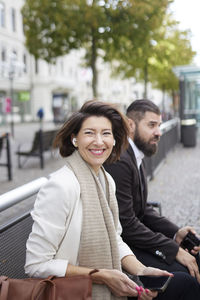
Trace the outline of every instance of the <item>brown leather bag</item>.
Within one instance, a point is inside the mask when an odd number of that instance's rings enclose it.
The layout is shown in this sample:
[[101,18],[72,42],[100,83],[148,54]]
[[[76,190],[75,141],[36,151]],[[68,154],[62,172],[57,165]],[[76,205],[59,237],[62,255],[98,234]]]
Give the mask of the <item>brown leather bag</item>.
[[90,275],[77,275],[75,276],[60,277],[50,276],[45,279],[32,278],[22,279],[17,279],[9,278],[5,276],[0,276],[0,300],[92,300],[92,280]]

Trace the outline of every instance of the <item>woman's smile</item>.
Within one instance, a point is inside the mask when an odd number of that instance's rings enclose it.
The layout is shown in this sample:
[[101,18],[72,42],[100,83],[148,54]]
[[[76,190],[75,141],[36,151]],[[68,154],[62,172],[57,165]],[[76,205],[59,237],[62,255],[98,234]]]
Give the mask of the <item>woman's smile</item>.
[[90,149],[89,151],[94,155],[95,155],[99,156],[103,154],[105,150],[103,149]]

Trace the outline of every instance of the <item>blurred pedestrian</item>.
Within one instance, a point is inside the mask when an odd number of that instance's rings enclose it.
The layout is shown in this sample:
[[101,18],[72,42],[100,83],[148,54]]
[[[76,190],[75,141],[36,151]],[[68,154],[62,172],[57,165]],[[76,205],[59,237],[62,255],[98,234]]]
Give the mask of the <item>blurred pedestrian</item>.
[[43,125],[44,114],[44,110],[42,107],[38,109],[37,114],[38,119],[39,117],[40,123],[40,129],[42,129]]

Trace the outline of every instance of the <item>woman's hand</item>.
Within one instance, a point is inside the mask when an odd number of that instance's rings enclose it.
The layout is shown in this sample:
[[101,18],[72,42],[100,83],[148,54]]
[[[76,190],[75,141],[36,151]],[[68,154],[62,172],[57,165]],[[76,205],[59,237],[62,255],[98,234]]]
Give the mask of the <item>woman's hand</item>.
[[117,270],[112,270],[102,269],[98,271],[100,272],[93,274],[96,278],[96,283],[101,282],[107,285],[108,287],[115,296],[120,297],[126,296],[133,297],[137,297],[138,295],[138,299],[143,300],[151,300],[155,297],[157,296],[157,292],[153,292],[151,291],[138,286],[135,282],[128,278],[128,276],[121,272]]
[[171,273],[167,272],[167,271],[156,268],[151,267],[148,267],[144,268],[140,274],[137,275],[142,275],[157,276],[169,276],[171,277],[175,276]]
[[138,287],[140,288],[136,288],[138,292],[138,300],[151,300],[157,296],[157,292],[148,290],[149,289],[145,289],[142,287]]
[[[168,276],[172,277],[174,276],[173,274],[168,272],[164,270],[161,270],[157,268],[149,267],[145,267],[140,274],[137,275],[154,276]],[[157,296],[157,292],[155,292],[145,289],[146,293],[146,294],[145,296],[144,294],[144,293],[140,295],[140,292],[138,298],[140,300],[146,299],[144,300],[148,299],[152,299]],[[145,298],[145,297],[147,294],[149,297],[150,298]]]

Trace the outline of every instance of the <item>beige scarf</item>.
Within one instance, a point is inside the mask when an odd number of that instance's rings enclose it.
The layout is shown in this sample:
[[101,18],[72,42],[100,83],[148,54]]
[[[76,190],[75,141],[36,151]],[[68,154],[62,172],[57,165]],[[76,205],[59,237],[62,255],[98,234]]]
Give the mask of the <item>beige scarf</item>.
[[[78,151],[76,151],[69,157],[67,157],[67,165],[72,169],[80,184],[81,195],[80,195],[83,207],[83,215],[82,228],[78,261],[79,259],[79,265],[92,268],[100,268],[121,270],[121,266],[116,233],[118,221],[118,209],[114,191],[113,191],[103,168],[101,168],[101,176],[103,175],[105,181],[106,191],[106,196],[102,186],[98,178],[92,168],[83,160]],[[94,284],[92,294],[92,299],[96,300],[127,299],[123,297],[120,298],[113,296],[107,286]]]

